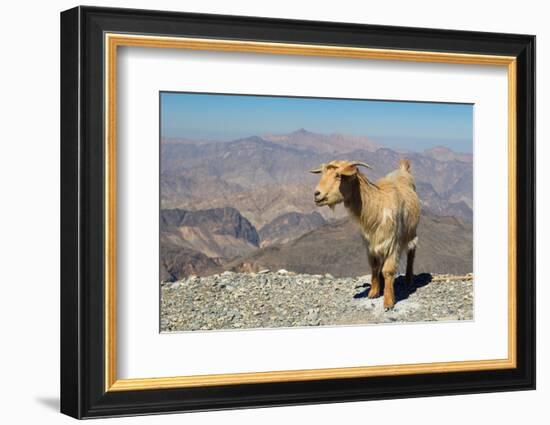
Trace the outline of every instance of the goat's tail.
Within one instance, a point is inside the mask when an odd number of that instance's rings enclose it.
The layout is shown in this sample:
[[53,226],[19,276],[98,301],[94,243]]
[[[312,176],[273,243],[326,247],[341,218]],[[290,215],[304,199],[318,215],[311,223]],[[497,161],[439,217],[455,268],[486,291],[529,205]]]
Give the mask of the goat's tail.
[[401,159],[399,163],[399,168],[404,171],[410,172],[411,164],[410,166],[410,161],[407,159]]

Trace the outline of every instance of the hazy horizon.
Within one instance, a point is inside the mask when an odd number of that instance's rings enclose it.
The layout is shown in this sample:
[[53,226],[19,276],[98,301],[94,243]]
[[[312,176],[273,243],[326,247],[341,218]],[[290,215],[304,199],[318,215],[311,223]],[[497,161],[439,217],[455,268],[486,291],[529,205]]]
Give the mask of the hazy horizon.
[[438,146],[444,146],[456,152],[473,153],[473,104],[373,100],[339,99],[196,93],[160,92],[160,113],[161,137],[166,139],[177,138],[196,140],[229,141],[254,136],[290,134],[304,128],[307,132],[325,135],[336,134],[365,137],[375,143],[394,149],[419,152]]

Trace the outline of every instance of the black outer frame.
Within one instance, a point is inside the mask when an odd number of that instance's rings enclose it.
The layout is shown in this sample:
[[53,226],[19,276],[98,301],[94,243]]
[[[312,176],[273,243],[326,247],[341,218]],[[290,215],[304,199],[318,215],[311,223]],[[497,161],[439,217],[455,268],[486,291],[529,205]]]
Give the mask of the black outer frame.
[[[78,7],[61,13],[61,412],[77,418],[83,418],[236,408],[335,402],[535,389],[535,36],[307,21],[91,7]],[[344,46],[517,56],[517,368],[507,370],[443,373],[279,383],[269,383],[180,389],[104,392],[104,146],[104,69],[104,32],[112,32]]]

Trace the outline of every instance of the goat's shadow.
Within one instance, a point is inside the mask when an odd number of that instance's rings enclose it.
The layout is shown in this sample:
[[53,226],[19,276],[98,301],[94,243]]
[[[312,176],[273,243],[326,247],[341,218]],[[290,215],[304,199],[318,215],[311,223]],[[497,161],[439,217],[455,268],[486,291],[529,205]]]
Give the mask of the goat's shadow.
[[[419,288],[428,285],[432,280],[432,275],[428,273],[420,273],[422,274],[415,275],[412,284],[407,284],[405,277],[401,275],[396,278],[394,282],[394,290],[396,303],[408,298],[412,294]],[[371,287],[371,283],[365,283],[357,288],[365,288],[361,291],[354,295],[354,299],[366,298]],[[382,286],[381,294],[383,294],[383,284]]]

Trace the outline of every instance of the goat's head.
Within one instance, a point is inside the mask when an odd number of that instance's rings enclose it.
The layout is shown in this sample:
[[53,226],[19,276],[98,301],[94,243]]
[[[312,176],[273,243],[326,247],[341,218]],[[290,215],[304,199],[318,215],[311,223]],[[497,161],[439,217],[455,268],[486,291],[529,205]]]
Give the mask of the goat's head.
[[314,199],[317,206],[327,206],[332,207],[339,203],[343,202],[346,194],[351,192],[352,188],[356,181],[357,177],[357,166],[362,166],[371,168],[368,164],[356,161],[336,160],[323,164],[318,168],[310,171],[312,173],[321,174],[320,180],[315,189]]

